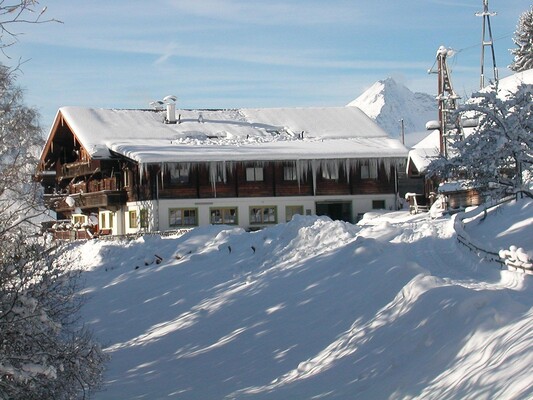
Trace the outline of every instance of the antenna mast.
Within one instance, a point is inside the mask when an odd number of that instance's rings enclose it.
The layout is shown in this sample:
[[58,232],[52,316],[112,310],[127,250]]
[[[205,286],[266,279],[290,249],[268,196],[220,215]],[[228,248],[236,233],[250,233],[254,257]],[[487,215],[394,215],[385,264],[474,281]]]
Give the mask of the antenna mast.
[[480,79],[480,89],[484,89],[485,85],[484,65],[485,59],[485,48],[490,46],[492,57],[493,66],[494,82],[497,86],[498,82],[498,71],[496,65],[494,46],[492,32],[491,28],[490,17],[498,14],[489,12],[488,5],[488,0],[483,0],[483,11],[474,15],[483,17],[482,34],[481,58]]

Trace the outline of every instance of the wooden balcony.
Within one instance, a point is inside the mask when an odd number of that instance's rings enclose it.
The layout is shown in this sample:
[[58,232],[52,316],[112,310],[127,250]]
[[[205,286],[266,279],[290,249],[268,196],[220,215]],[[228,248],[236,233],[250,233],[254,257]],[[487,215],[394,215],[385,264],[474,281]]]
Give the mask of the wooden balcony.
[[75,162],[71,163],[63,164],[58,172],[58,177],[61,179],[68,179],[80,176],[90,175],[94,173],[99,170],[99,166],[97,163],[85,162]]
[[[127,192],[120,190],[111,191],[109,190],[104,190],[104,191],[85,193],[79,193],[68,195],[51,195],[45,196],[45,201],[48,207],[60,213],[71,212],[77,207],[83,211],[88,209],[103,208],[110,209],[118,207],[125,204],[127,199]],[[74,206],[69,206],[66,200],[68,196],[74,200]]]

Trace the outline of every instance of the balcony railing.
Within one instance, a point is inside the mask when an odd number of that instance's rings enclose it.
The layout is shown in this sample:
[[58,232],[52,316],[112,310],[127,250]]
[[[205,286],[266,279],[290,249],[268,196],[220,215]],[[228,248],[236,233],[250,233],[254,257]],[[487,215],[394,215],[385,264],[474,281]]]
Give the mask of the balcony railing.
[[89,162],[76,162],[74,163],[70,163],[62,165],[59,173],[61,176],[61,178],[71,178],[79,176],[89,175],[97,171],[99,169],[93,165]]
[[[110,208],[120,206],[125,204],[127,199],[127,192],[120,190],[116,190],[112,191],[108,190],[103,190],[103,191],[87,193],[77,193],[69,195],[49,195],[45,196],[45,201],[48,207],[58,212],[64,212],[73,211],[76,207],[82,210],[97,208]],[[68,197],[71,200],[67,200]]]

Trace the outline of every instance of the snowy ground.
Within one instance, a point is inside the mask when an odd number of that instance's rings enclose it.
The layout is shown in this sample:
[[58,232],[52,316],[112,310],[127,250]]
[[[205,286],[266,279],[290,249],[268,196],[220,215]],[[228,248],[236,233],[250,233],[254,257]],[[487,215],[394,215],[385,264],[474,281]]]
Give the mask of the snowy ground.
[[[411,216],[403,211],[382,215],[369,215],[357,226],[324,218],[304,217],[254,233],[227,227],[198,228],[179,238],[147,237],[127,242],[92,241],[77,245],[71,252],[84,268],[87,299],[83,316],[111,356],[103,391],[97,394],[96,399],[422,399],[524,399],[533,397],[533,275],[500,270],[498,264],[485,262],[456,241],[452,218],[429,219],[427,215]],[[524,201],[492,213],[484,220],[474,219],[464,229],[489,247],[508,248],[511,244],[533,251],[532,203]]]

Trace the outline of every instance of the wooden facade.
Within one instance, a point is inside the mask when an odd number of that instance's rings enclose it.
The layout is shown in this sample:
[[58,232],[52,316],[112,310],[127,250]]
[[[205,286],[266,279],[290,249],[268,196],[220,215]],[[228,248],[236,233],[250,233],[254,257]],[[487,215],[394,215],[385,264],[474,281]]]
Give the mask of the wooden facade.
[[[311,171],[306,171],[302,180],[284,178],[283,163],[274,161],[264,163],[260,168],[262,172],[262,180],[247,180],[246,171],[253,163],[235,163],[233,170],[227,172],[226,181],[211,182],[207,166],[201,163],[191,166],[187,182],[172,183],[161,171],[161,165],[151,165],[141,178],[138,166],[134,163],[123,160],[86,162],[83,166],[77,161],[62,165],[62,171],[68,172],[56,174],[54,180],[42,178],[46,198],[50,200],[48,204],[57,212],[64,213],[77,207],[83,210],[121,205],[130,202],[160,199],[195,199],[272,197],[287,196],[314,196],[395,193],[394,167],[387,174],[382,164],[377,179],[362,179],[358,168],[348,171],[341,170],[337,179],[325,179],[319,170],[317,172],[315,188]],[[67,194],[79,199],[74,207],[70,207],[63,202],[56,204],[51,200],[64,199]]]

